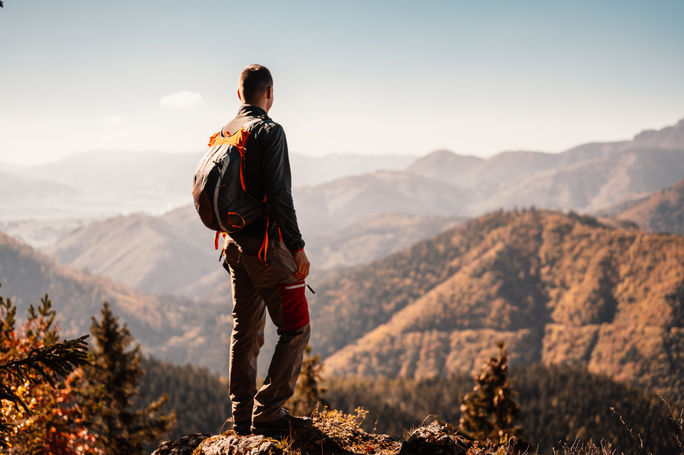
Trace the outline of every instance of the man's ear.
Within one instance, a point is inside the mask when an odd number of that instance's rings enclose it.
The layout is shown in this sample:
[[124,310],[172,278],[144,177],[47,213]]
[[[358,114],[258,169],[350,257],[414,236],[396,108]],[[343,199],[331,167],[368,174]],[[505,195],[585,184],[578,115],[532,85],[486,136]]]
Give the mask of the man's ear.
[[238,88],[237,93],[238,97],[241,102],[243,101],[242,96],[239,89]]
[[267,97],[268,99],[272,99],[273,97],[273,85],[270,85],[267,92]]

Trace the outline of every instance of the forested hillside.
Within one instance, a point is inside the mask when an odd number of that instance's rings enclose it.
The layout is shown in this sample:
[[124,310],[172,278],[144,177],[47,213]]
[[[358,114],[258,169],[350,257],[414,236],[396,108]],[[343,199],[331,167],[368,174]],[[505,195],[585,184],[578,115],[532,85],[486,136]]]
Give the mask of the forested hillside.
[[[525,433],[539,453],[551,453],[552,447],[559,447],[561,441],[608,441],[627,454],[643,453],[631,436],[628,429],[611,409],[611,406],[635,432],[642,436],[645,449],[656,454],[677,453],[676,430],[667,406],[654,393],[614,381],[605,376],[592,374],[584,369],[570,366],[552,367],[537,364],[512,369],[511,374],[521,412],[521,423]],[[473,379],[466,375],[458,375],[453,377],[418,380],[403,378],[333,378],[326,384],[329,388],[326,397],[332,408],[351,412],[359,405],[371,412],[365,421],[366,428],[400,437],[403,430],[417,427],[435,415],[449,423],[458,423],[460,415],[460,398],[473,388]]]
[[[677,430],[667,405],[652,392],[614,381],[606,376],[593,374],[580,367],[535,364],[511,369],[512,384],[521,410],[521,423],[526,436],[541,454],[549,453],[563,441],[607,441],[626,454],[642,453],[626,425],[643,438],[644,447],[654,453],[675,453]],[[332,408],[352,414],[358,406],[370,412],[364,422],[364,428],[401,438],[405,431],[419,426],[435,417],[456,425],[460,417],[461,398],[473,388],[473,377],[461,374],[452,377],[418,380],[407,378],[331,378],[323,384],[326,389],[324,397]],[[165,409],[175,411],[178,428],[172,438],[195,432],[216,434],[229,414],[226,384],[207,371],[189,366],[175,366],[146,357],[143,363],[146,372],[141,381],[140,390],[143,404],[163,392],[170,396]],[[679,409],[681,404],[672,402],[673,409]]]
[[320,287],[311,307],[314,330],[312,334],[313,346],[325,355],[329,375],[348,375],[426,378],[451,375],[473,370],[490,352],[497,339],[506,341],[513,364],[583,363],[593,372],[601,372],[681,397],[684,372],[684,237],[605,227],[592,218],[539,210],[524,210],[488,214],[385,259],[354,270],[339,279]]
[[139,392],[140,396],[140,405],[147,405],[153,400],[163,394],[168,395],[168,401],[165,406],[165,410],[169,411],[174,410],[176,417],[176,426],[174,432],[169,436],[173,437],[196,432],[211,433],[218,433],[225,421],[230,415],[230,405],[227,382],[206,369],[187,364],[183,366],[162,361],[148,356],[143,359],[142,366],[145,372],[140,382]]

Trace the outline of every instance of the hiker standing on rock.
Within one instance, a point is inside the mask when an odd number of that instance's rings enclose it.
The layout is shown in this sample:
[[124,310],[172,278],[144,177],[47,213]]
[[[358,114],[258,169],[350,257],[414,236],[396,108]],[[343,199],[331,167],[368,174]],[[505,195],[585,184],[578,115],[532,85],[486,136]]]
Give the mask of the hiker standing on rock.
[[[302,363],[303,352],[308,342],[310,333],[308,306],[305,296],[305,281],[310,265],[304,250],[304,242],[299,230],[291,193],[291,173],[284,129],[267,115],[273,103],[273,81],[269,69],[260,65],[250,65],[242,71],[239,79],[238,96],[242,104],[235,118],[210,139],[210,148],[203,161],[229,162],[231,157],[218,159],[209,156],[222,146],[238,148],[239,171],[235,178],[252,204],[258,201],[258,215],[249,220],[250,212],[227,211],[227,215],[216,211],[219,227],[215,238],[224,235],[223,265],[230,274],[234,301],[229,372],[229,388],[235,432],[239,434],[267,434],[286,433],[300,421],[286,412],[282,406],[293,394]],[[277,328],[279,337],[263,386],[257,392],[257,357],[264,340],[266,309]],[[217,186],[215,203],[225,187],[237,183],[229,182]],[[199,202],[196,196],[196,205],[204,222]]]

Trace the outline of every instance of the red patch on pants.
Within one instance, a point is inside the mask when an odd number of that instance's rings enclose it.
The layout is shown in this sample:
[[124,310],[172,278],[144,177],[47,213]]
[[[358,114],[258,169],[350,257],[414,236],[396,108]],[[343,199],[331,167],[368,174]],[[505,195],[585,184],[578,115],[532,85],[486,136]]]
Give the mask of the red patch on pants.
[[285,330],[296,330],[306,326],[309,322],[309,317],[308,306],[305,295],[306,283],[303,281],[291,283],[281,284],[280,288],[282,300],[283,313],[285,321]]

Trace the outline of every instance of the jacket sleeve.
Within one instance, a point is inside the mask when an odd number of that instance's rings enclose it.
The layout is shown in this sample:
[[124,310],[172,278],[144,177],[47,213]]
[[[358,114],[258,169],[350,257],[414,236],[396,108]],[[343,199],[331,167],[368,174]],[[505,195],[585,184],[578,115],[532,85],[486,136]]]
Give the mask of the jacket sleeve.
[[291,192],[291,174],[286,137],[283,129],[279,124],[275,124],[266,130],[262,152],[262,172],[266,196],[271,218],[280,228],[285,245],[292,251],[303,249],[304,243],[298,225]]

